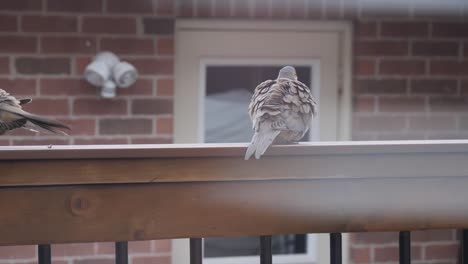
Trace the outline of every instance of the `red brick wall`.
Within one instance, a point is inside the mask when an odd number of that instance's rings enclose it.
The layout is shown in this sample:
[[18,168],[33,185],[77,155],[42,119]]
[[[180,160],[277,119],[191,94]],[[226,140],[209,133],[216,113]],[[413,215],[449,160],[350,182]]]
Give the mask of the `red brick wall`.
[[[464,138],[468,133],[468,23],[459,21],[466,21],[468,7],[460,1],[451,1],[450,13],[443,13],[401,1],[398,6],[379,8],[374,5],[363,5],[367,1],[349,0],[177,0],[1,0],[0,5],[0,86],[18,96],[33,97],[34,102],[25,109],[59,119],[74,127],[70,138],[45,135],[37,136],[25,131],[17,130],[0,139],[0,145],[63,144],[90,144],[101,143],[124,144],[172,142],[173,68],[173,25],[175,17],[263,19],[352,20],[355,26],[354,44],[353,113],[353,139],[358,140]],[[118,98],[111,100],[98,99],[97,90],[81,80],[83,69],[95,53],[101,50],[114,51],[136,65],[141,75],[136,85],[127,90],[119,90]],[[454,230],[443,230],[413,233],[413,257],[416,263],[456,263],[457,239]],[[397,233],[371,233],[351,235],[351,258],[353,263],[397,263]],[[65,246],[53,245],[53,253],[57,264],[112,263],[112,243],[91,243]],[[151,258],[151,263],[169,263],[170,247],[169,241],[131,242],[130,251],[132,263],[142,263]],[[22,263],[33,263],[36,255],[34,247],[0,248],[0,258],[17,260]]]

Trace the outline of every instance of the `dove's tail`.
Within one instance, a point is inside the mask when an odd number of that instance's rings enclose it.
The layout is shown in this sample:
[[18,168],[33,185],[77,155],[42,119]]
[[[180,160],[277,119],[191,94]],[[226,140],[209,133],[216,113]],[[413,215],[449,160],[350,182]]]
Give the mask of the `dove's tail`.
[[35,125],[40,127],[51,132],[59,134],[67,135],[68,134],[62,131],[58,130],[57,129],[57,128],[70,130],[71,129],[67,126],[56,121],[38,116],[36,115],[25,112],[25,113],[22,114],[22,116]]
[[280,132],[280,130],[275,130],[267,129],[269,130],[259,132],[255,132],[255,133],[252,138],[252,140],[250,144],[247,149],[245,156],[245,160],[248,160],[255,152],[255,158],[258,159],[264,154],[267,149],[278,135]]

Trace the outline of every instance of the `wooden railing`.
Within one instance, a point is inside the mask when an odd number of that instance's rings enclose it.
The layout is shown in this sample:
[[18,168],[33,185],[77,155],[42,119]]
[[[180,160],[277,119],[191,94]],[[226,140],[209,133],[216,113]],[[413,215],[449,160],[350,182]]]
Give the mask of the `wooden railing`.
[[[243,161],[245,144],[68,146],[0,147],[0,245],[39,244],[39,263],[50,263],[50,243],[116,241],[117,263],[126,263],[126,241],[175,238],[191,238],[192,263],[201,263],[201,238],[220,236],[261,236],[262,263],[271,263],[271,234],[331,233],[332,263],[341,263],[341,232],[400,231],[400,263],[410,263],[410,230],[439,229],[446,228],[463,229],[468,227],[468,141],[403,141],[399,142],[324,142],[272,147],[262,159]],[[464,263],[468,263],[467,246],[463,243]]]

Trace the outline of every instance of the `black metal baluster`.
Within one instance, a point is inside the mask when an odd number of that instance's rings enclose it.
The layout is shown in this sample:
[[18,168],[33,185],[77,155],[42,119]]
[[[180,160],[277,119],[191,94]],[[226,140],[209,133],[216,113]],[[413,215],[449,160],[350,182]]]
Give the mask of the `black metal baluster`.
[[122,242],[116,242],[115,245],[115,254],[116,264],[128,264],[128,242],[124,241]]
[[399,263],[402,264],[410,264],[411,262],[411,241],[410,232],[408,231],[400,231],[399,234]]
[[330,263],[333,264],[341,264],[342,262],[342,237],[341,233],[331,233],[330,236]]
[[47,245],[38,245],[38,263],[41,264],[51,264],[51,245],[45,244]]
[[202,238],[190,238],[190,264],[202,264],[202,255],[203,257],[202,250]]
[[468,231],[467,229],[463,229],[462,231],[461,229],[461,238],[460,242],[461,252],[461,263],[464,264],[468,264]]
[[260,236],[260,264],[272,264],[272,237],[270,236]]

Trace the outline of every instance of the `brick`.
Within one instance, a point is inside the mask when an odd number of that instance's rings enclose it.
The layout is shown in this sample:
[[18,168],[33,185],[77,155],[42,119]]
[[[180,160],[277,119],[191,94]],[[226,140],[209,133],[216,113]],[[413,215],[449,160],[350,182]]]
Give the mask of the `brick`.
[[76,243],[74,244],[53,244],[52,247],[53,256],[77,256],[90,255],[94,255],[94,244],[92,243]]
[[306,6],[307,0],[301,0],[295,1],[297,0],[290,0],[288,1],[289,9],[289,18],[294,19],[305,19],[307,16],[307,4]]
[[381,74],[392,75],[403,75],[407,76],[414,75],[421,75],[425,74],[426,70],[425,71],[426,66],[424,61],[416,60],[381,60],[380,65],[379,71]]
[[458,56],[459,52],[459,43],[455,42],[451,42],[443,41],[445,42],[437,41],[427,41],[423,42],[421,41],[417,41],[412,43],[412,54],[418,56]]
[[411,98],[403,97],[379,97],[379,111],[384,112],[403,112],[401,113],[410,112],[425,112],[425,98],[419,97],[409,97]]
[[376,37],[377,35],[377,23],[374,21],[356,21],[354,25],[355,25],[355,36],[359,38],[366,37]]
[[456,259],[459,248],[460,247],[456,244],[452,244],[448,245],[429,245],[425,247],[425,259],[437,260],[438,259]]
[[73,108],[73,114],[76,115],[125,115],[127,112],[127,101],[123,99],[112,99],[112,100],[96,98],[79,98],[74,101]]
[[10,72],[10,61],[9,57],[0,57],[0,74],[9,74]]
[[212,0],[207,0],[203,1],[198,1],[195,7],[196,8],[197,16],[198,17],[205,18],[212,17],[213,15],[212,9],[211,6]]
[[324,8],[324,3],[321,1],[309,1],[308,3],[307,18],[310,19],[320,19],[324,18],[324,12],[322,11]]
[[98,93],[98,89],[91,85],[85,80],[81,78],[65,78],[41,78],[39,82],[40,84],[40,91],[39,89],[41,95],[56,96],[69,96],[74,95],[87,96],[96,96]]
[[[77,145],[93,145],[100,144],[98,145],[115,144],[128,144],[128,142],[126,138],[106,138],[94,137],[92,138],[78,138],[74,140],[74,144]],[[98,254],[106,254],[102,252],[98,250]],[[111,244],[112,249],[114,248],[114,244],[112,243],[108,243]],[[112,252],[108,254],[114,254],[114,250]]]
[[[412,241],[418,242],[447,241],[453,241],[454,239],[453,230],[426,230],[422,231],[412,231],[411,233],[411,237]],[[452,126],[452,120],[454,124],[455,122],[452,117],[448,118],[449,117],[428,117],[429,121],[436,121],[436,123],[443,122],[442,118],[443,119],[449,119],[449,121],[447,125],[447,129],[450,129],[451,124]],[[441,126],[439,127],[443,128],[446,126]],[[411,120],[410,118],[410,124],[411,122],[412,118]]]
[[355,87],[356,91],[360,94],[398,94],[405,93],[407,88],[407,84],[406,80],[402,79],[361,79],[355,81]]
[[133,85],[125,89],[119,89],[118,91],[118,95],[126,95],[124,96],[131,95],[152,95],[153,93],[153,81],[150,79],[145,79],[139,78]]
[[156,86],[157,88],[157,96],[173,96],[174,94],[174,80],[172,79],[158,79],[157,82]]
[[371,59],[355,59],[355,74],[359,76],[374,75],[376,71],[376,64],[375,60]]
[[366,248],[368,247],[364,248],[351,248],[350,252],[351,256],[350,256],[353,263],[358,264],[362,264],[369,263],[371,262],[370,255],[370,248]]
[[155,240],[154,243],[154,251],[157,253],[171,253],[171,240]]
[[18,30],[18,21],[17,16],[11,15],[1,14],[0,17],[0,32],[14,32]]
[[462,80],[461,83],[460,91],[462,95],[468,95],[468,80]]
[[160,16],[171,16],[175,14],[175,2],[172,0],[158,0],[157,3],[156,10],[156,14]]
[[286,4],[287,2],[283,0],[272,0],[271,3],[271,13],[273,18],[276,19],[286,19],[287,17],[287,6]]
[[68,12],[79,13],[98,12],[102,12],[103,0],[82,0],[78,1],[74,0],[47,0],[46,7],[48,11],[59,12]]
[[394,246],[387,246],[389,247],[375,248],[374,251],[374,257],[373,261],[378,262],[382,262],[397,261],[399,258],[399,254],[398,247]]
[[357,56],[403,56],[408,55],[409,50],[408,46],[408,42],[404,41],[368,41],[360,40],[355,43],[355,51]]
[[[433,130],[451,130],[455,129],[456,124],[454,116],[425,116],[419,117],[410,117],[409,120],[410,121],[409,128],[411,130],[422,130],[426,131]],[[447,231],[443,232],[430,230],[432,231],[419,231],[412,235],[413,241],[419,241],[442,240],[446,240],[449,235]]]
[[59,37],[53,36],[55,37],[41,37],[41,51],[47,53],[64,53],[68,54],[73,53],[89,53],[94,54],[97,50],[96,39],[93,37]]
[[34,0],[4,0],[0,1],[0,10],[7,11],[37,11],[42,9],[42,1]]
[[460,38],[464,38],[468,37],[468,23],[450,22],[434,22],[433,25],[432,33],[433,37],[447,37]]
[[149,137],[142,138],[136,137],[132,137],[131,140],[131,144],[171,144],[173,143],[173,139],[171,138],[153,137],[147,138]]
[[193,17],[194,15],[194,5],[193,1],[195,0],[186,0],[179,3],[179,16],[182,17]]
[[73,260],[72,264],[114,264],[115,262],[115,260],[111,258],[90,258],[86,259],[77,259]]
[[174,71],[173,59],[161,59],[141,58],[127,58],[126,60],[130,63],[134,65],[138,70],[139,74],[144,75],[160,75],[158,74],[167,75],[172,75]]
[[22,27],[23,31],[28,32],[77,32],[78,26],[77,18],[73,16],[47,16],[31,15],[27,15],[22,17]]
[[165,264],[169,264],[171,263],[171,259],[170,256],[151,256],[145,257],[147,256],[138,257],[134,256],[136,257],[132,257],[132,264],[145,264],[150,263]]
[[448,60],[435,60],[430,62],[430,74],[445,75],[468,75],[468,61]]
[[23,74],[69,74],[71,71],[70,59],[66,58],[55,58],[45,57],[43,58],[17,58],[15,62],[15,66],[18,73]]
[[156,130],[157,134],[173,134],[173,118],[171,117],[162,117],[157,119],[156,128]]
[[10,92],[15,95],[13,96],[24,95],[30,96],[36,94],[36,80],[34,79],[18,78],[0,78],[0,87],[5,90]]
[[457,89],[457,80],[445,79],[412,79],[410,85],[411,89],[411,93],[418,94],[452,94],[456,93]]
[[138,253],[151,253],[152,249],[152,242],[150,241],[131,241],[130,243],[129,241],[128,248],[129,254]]
[[134,99],[132,103],[132,111],[131,109],[132,114],[147,114],[151,115],[160,114],[169,114],[173,113],[173,104],[172,100],[164,99]]
[[[13,139],[12,141],[12,145],[17,146],[32,146],[39,145],[43,146],[52,145],[69,145],[70,143],[69,138],[39,138],[35,139]],[[44,132],[47,133],[49,132]]]
[[74,74],[76,74],[80,76],[80,77],[82,76],[84,72],[86,67],[90,64],[93,58],[90,56],[79,56],[75,58],[74,68],[75,70]]
[[[405,128],[406,124],[404,116],[362,116],[364,117],[359,117],[355,120],[356,124],[360,131],[379,132],[390,132],[401,131]],[[387,239],[384,235],[380,235],[384,237],[380,238],[378,233],[374,237],[370,237],[378,241]]]
[[[94,119],[59,119],[59,121],[65,124],[71,128],[71,130],[66,132],[68,134],[73,136],[78,135],[95,135],[96,133],[96,120]],[[66,256],[68,255],[63,255]]]
[[429,102],[430,106],[430,110],[433,112],[464,112],[468,111],[468,98],[466,97],[437,97],[433,98],[430,98]]
[[84,17],[83,20],[82,30],[86,33],[94,33],[101,34],[99,33],[112,34],[136,34],[136,22],[135,18],[131,17]]
[[174,19],[164,18],[143,18],[143,25],[144,33],[146,34],[167,35],[172,35],[174,34],[175,24]]
[[169,38],[159,38],[157,41],[157,50],[158,54],[163,55],[174,55],[174,39],[171,37],[167,37]]
[[108,1],[107,6],[107,10],[108,12],[117,13],[153,13],[156,8],[157,2],[157,0],[134,0],[130,1],[124,0],[111,0],[113,1]]
[[[237,18],[248,18],[250,17],[249,0],[235,0],[233,4],[233,16]],[[303,14],[302,16],[295,16],[297,17],[291,16],[294,17],[296,19],[298,19],[303,18]],[[298,4],[302,2],[300,1],[295,1],[299,3]],[[304,9],[305,8],[302,8],[302,12]]]
[[6,139],[1,139],[0,142],[0,146],[10,146],[10,140]]
[[36,250],[35,246],[3,246],[1,247],[0,248],[0,259],[17,259],[28,258],[32,258],[36,257]]
[[99,133],[102,135],[127,135],[148,134],[152,133],[152,119],[134,118],[129,119],[125,118],[115,118],[113,119],[101,119],[99,122]]
[[28,36],[15,36],[4,35],[0,36],[0,53],[33,53],[37,51],[38,43],[37,39],[36,37]]
[[363,18],[370,18],[374,19],[376,18],[380,19],[384,18],[388,19],[392,18],[407,18],[410,16],[410,12],[409,3],[406,1],[400,1],[396,4],[389,5],[384,2],[380,1],[371,1],[373,0],[364,1],[360,1],[361,8],[360,17]]
[[[271,7],[270,2],[267,0],[257,0],[255,1],[254,2],[254,11],[253,16],[256,18],[266,18],[270,17],[269,11],[270,13]],[[226,0],[219,1],[221,3],[218,3],[219,7],[215,8],[217,17],[218,16],[222,16],[222,14],[218,15],[218,13],[222,13],[221,12],[217,10],[225,10],[225,11],[228,15],[224,15],[226,16],[230,16],[229,15],[229,9],[225,7],[228,7],[229,5],[225,3],[230,1]],[[215,2],[216,4],[218,1]]]
[[155,53],[155,47],[153,39],[147,38],[103,38],[101,41],[101,49],[110,51],[119,54],[145,55],[151,55]]
[[35,98],[33,102],[24,106],[23,108],[27,111],[35,114],[42,115],[68,115],[69,113],[68,103],[68,99],[47,99]]
[[423,22],[382,22],[381,27],[381,36],[386,37],[399,37],[403,38],[418,37],[427,37],[429,30],[429,23]]
[[356,112],[374,112],[375,110],[376,99],[373,97],[357,97],[355,98],[354,99],[354,107],[353,111]]

